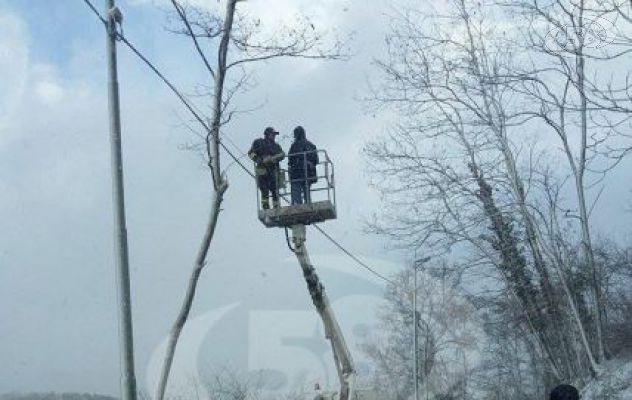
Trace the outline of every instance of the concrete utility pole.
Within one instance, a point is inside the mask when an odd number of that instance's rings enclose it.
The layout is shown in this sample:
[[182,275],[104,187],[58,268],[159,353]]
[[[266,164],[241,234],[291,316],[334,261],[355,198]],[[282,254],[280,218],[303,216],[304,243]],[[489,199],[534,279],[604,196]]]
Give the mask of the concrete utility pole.
[[119,301],[119,339],[121,370],[121,400],[136,400],[136,384],[134,368],[133,341],[128,251],[124,201],[123,171],[121,141],[121,133],[120,112],[117,71],[116,36],[116,24],[121,22],[122,17],[119,9],[115,7],[114,0],[106,0],[108,77],[109,111],[109,119],[111,146],[111,160],[113,203],[115,260]]

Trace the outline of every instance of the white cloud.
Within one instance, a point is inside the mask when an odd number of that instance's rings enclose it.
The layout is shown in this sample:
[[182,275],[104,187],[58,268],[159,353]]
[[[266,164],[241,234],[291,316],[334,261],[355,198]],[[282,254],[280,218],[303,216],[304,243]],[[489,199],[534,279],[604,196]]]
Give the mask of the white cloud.
[[37,83],[35,87],[35,91],[40,100],[47,104],[52,104],[60,102],[64,97],[64,89],[57,83],[52,81],[48,81],[44,80]]

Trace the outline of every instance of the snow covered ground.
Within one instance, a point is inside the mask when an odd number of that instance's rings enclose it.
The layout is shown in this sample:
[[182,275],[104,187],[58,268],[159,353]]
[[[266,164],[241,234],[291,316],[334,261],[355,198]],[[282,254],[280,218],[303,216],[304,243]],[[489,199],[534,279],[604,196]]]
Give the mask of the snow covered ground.
[[589,384],[582,392],[581,400],[632,400],[632,359],[618,359],[609,361],[605,366],[605,372],[595,381]]

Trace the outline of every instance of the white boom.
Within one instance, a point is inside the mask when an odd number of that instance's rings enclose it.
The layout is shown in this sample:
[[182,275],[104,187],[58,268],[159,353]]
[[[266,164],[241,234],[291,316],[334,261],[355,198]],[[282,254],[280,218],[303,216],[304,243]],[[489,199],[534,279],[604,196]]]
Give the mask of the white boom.
[[306,230],[305,225],[293,225],[291,228],[293,237],[292,238],[295,247],[294,250],[300,264],[311,296],[314,304],[323,322],[325,334],[326,338],[330,341],[339,378],[340,384],[340,391],[339,400],[352,400],[354,389],[355,371],[352,358],[345,341],[341,330],[336,320],[333,310],[325,293],[325,291],[313,266],[310,261],[305,243],[306,239]]

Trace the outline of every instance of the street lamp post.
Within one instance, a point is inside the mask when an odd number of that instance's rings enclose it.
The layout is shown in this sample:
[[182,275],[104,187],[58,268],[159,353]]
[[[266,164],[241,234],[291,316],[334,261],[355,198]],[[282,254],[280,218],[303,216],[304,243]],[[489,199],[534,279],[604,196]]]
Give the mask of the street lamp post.
[[414,390],[414,399],[419,400],[419,384],[418,379],[419,375],[418,370],[418,326],[417,303],[417,273],[419,268],[425,263],[430,260],[431,257],[425,257],[420,259],[415,260],[413,267],[414,268],[413,299],[413,336],[414,340],[413,347],[413,356]]

